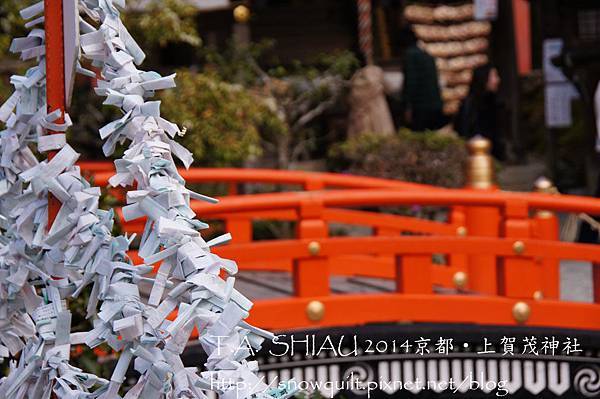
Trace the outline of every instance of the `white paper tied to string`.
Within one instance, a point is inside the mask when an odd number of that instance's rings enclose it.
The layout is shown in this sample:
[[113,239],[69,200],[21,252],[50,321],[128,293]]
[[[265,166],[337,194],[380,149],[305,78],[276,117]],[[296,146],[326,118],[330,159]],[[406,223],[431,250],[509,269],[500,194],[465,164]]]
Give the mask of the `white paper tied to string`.
[[[20,11],[30,31],[28,37],[15,39],[10,50],[38,63],[21,76],[10,77],[15,91],[0,108],[0,119],[7,126],[0,134],[0,359],[19,354],[18,361],[10,360],[10,372],[0,380],[0,397],[10,399],[33,398],[120,398],[121,386],[131,365],[141,376],[123,398],[205,398],[204,390],[216,390],[221,398],[287,398],[294,394],[290,384],[268,387],[257,375],[258,363],[245,359],[274,335],[244,322],[253,304],[234,288],[237,264],[211,253],[210,248],[230,240],[227,234],[205,243],[199,231],[209,226],[196,219],[189,200],[217,201],[211,198],[188,190],[173,161],[176,156],[187,168],[192,162],[191,153],[173,140],[180,128],[160,116],[160,102],[149,100],[155,91],[175,87],[174,75],[165,77],[136,69],[146,56],[121,23],[118,7],[124,7],[124,1],[80,0],[79,9],[98,24],[97,28],[80,18],[81,53],[102,71],[96,92],[106,97],[105,104],[120,107],[124,116],[100,129],[106,155],[112,154],[116,145],[131,142],[122,159],[115,161],[117,173],[109,180],[112,186],[138,185],[136,191],[129,191],[123,212],[126,220],[148,217],[138,252],[146,264],[134,265],[126,255],[134,236],[112,236],[113,212],[99,209],[100,190],[83,179],[75,163],[80,155],[67,144],[64,133],[71,124],[69,115],[46,111],[44,30],[37,27],[44,22],[42,1]],[[82,344],[93,348],[105,343],[120,355],[109,382],[69,365],[71,345]],[[93,325],[92,331],[72,333],[67,299],[78,297],[87,287],[91,290],[86,312]],[[199,341],[209,357],[202,373],[195,367],[184,367],[180,357],[195,327],[199,332]],[[62,204],[53,225],[47,226],[49,192]],[[29,145],[35,144],[40,152],[61,149],[52,159],[39,162]],[[152,285],[148,297],[139,291],[141,283]],[[91,77],[96,75],[77,63],[77,71]],[[179,311],[174,321],[166,320],[173,310]],[[157,274],[152,276],[153,265],[161,262]],[[63,133],[47,136],[46,129]],[[222,269],[228,275],[224,281],[220,276]],[[65,123],[56,123],[62,115]]]

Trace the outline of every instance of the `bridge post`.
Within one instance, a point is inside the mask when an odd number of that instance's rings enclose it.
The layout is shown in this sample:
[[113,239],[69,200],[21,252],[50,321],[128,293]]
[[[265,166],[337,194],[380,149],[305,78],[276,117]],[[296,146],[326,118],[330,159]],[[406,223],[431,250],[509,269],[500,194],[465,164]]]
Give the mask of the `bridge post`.
[[[244,216],[230,215],[225,220],[225,230],[231,234],[232,238],[231,242],[236,244],[249,243],[251,242],[253,237],[252,232],[252,220]],[[240,195],[239,183],[235,181],[229,183],[227,193],[228,196]]]
[[321,200],[315,197],[307,197],[301,204],[298,210],[299,214],[299,221],[297,227],[297,237],[300,239],[310,239],[307,249],[310,257],[295,260],[292,268],[295,296],[302,297],[325,296],[330,293],[329,280],[329,266],[326,258],[319,256],[320,248],[319,239],[328,237],[328,226],[322,218],[324,206]]
[[246,243],[250,243],[253,237],[252,226],[252,220],[246,217],[242,216],[227,216],[227,219],[225,221],[226,231],[230,233],[232,237],[232,243],[239,244]]
[[[541,291],[534,293],[535,299],[559,299],[559,260],[547,258],[548,259],[535,260],[541,269],[542,287]],[[533,237],[545,240],[559,241],[559,226],[558,219],[553,212],[546,210],[537,210],[534,216],[533,223]],[[539,193],[554,194],[558,193],[552,182],[545,177],[541,177],[535,181],[535,191]]]
[[[490,154],[491,146],[490,141],[480,136],[476,136],[468,142],[467,146],[470,153],[467,170],[467,189],[496,191],[494,180],[494,170],[493,159]],[[497,260],[494,255],[469,255],[468,260],[468,289],[483,294],[494,295],[498,294]],[[466,210],[466,235],[480,237],[499,237],[500,212],[496,207],[477,206],[468,206]]]
[[230,182],[227,186],[227,195],[231,196],[240,194],[239,191],[238,182]]
[[325,185],[323,180],[319,178],[312,177],[308,178],[307,178],[305,182],[303,187],[305,191],[316,191],[325,189]]
[[514,239],[513,246],[514,256],[509,257],[507,256],[501,264],[500,273],[500,294],[508,297],[519,298],[532,298],[536,296],[536,292],[542,289],[541,279],[542,279],[541,271],[532,258],[523,256],[526,255],[527,249],[522,239],[530,238],[532,235],[532,224],[529,218],[529,207],[526,200],[507,200],[505,211],[503,228],[505,237]]
[[[452,281],[455,287],[460,290],[465,289],[468,281],[468,257],[464,254],[449,254],[448,259],[448,266],[453,274],[452,275]],[[450,209],[449,221],[456,229],[456,235],[462,237],[466,236],[468,233],[466,225],[466,208],[463,206],[455,206]]]
[[396,282],[396,292],[406,294],[431,294],[433,290],[432,281],[432,277],[431,254],[422,255],[417,254],[415,255],[396,255],[396,262],[395,278]]
[[593,298],[593,302],[597,304],[600,304],[600,264],[596,263],[592,263],[592,276]]

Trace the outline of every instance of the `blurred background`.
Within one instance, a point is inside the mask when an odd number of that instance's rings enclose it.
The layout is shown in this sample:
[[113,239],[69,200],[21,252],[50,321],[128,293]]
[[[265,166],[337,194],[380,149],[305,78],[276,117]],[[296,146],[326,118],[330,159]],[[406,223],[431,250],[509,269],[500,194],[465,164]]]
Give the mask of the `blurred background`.
[[[189,129],[183,141],[195,153],[197,166],[255,166],[291,169],[346,171],[453,187],[462,186],[459,170],[465,154],[456,143],[479,133],[493,141],[501,188],[529,189],[533,179],[542,174],[550,177],[562,192],[594,194],[598,172],[595,139],[594,95],[597,83],[600,5],[594,0],[418,1],[387,0],[355,1],[313,0],[265,0],[243,1],[215,0],[130,0],[126,12],[127,24],[148,55],[144,67],[164,73],[178,71],[178,88],[162,95],[164,115]],[[76,87],[74,106],[70,111],[75,123],[71,139],[88,159],[101,158],[96,130],[113,117],[89,89],[94,82],[80,77]],[[19,34],[22,24],[15,12],[17,0],[1,0],[0,72],[2,76],[0,94],[4,98],[9,91],[8,76],[26,67],[7,54],[10,38]],[[394,147],[395,162],[382,166],[383,149]],[[369,147],[368,157],[355,149]],[[419,147],[406,145],[407,139],[417,141]],[[435,69],[421,68],[429,63],[433,58]]]

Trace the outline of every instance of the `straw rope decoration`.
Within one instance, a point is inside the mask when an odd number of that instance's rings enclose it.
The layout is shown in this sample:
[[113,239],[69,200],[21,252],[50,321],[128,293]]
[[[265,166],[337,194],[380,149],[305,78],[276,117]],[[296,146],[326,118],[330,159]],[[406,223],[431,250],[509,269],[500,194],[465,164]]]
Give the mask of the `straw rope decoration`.
[[[91,187],[75,164],[80,155],[66,143],[65,134],[46,136],[45,129],[63,132],[72,124],[67,114],[63,125],[55,123],[61,113],[46,111],[45,83],[44,31],[37,26],[43,24],[43,1],[20,11],[31,31],[27,37],[15,39],[10,49],[25,59],[35,59],[39,62],[22,76],[10,77],[15,91],[0,109],[0,119],[7,126],[0,135],[0,359],[18,355],[18,361],[10,360],[10,373],[0,380],[0,397],[9,399],[26,398],[119,398],[127,370],[132,365],[141,377],[125,395],[124,399],[205,398],[204,390],[216,390],[221,398],[287,398],[293,394],[292,384],[269,388],[256,374],[258,363],[245,359],[273,334],[245,323],[252,303],[234,288],[237,265],[210,252],[212,246],[228,242],[228,234],[205,243],[199,231],[207,227],[190,209],[190,199],[215,201],[185,188],[185,182],[178,172],[173,158],[178,157],[187,168],[192,162],[192,154],[172,139],[182,131],[176,125],[160,117],[160,102],[150,100],[156,90],[174,87],[174,75],[162,77],[157,73],[138,70],[145,56],[121,22],[118,7],[125,7],[124,0],[79,0],[79,7],[91,24],[80,18],[81,54],[102,70],[96,93],[106,97],[105,104],[120,107],[124,116],[100,129],[106,156],[112,154],[117,144],[130,143],[123,158],[115,161],[117,173],[109,182],[114,186],[136,185],[136,190],[127,192],[127,205],[123,209],[125,219],[148,218],[138,251],[145,264],[135,266],[126,255],[133,237],[112,235],[113,212],[99,209],[100,188]],[[69,365],[71,345],[85,344],[93,348],[105,342],[120,355],[109,382]],[[86,314],[95,327],[89,332],[72,333],[68,301],[92,286]],[[199,340],[208,357],[205,371],[183,365],[180,357],[195,326],[199,332]],[[47,229],[47,198],[50,191],[62,204],[55,222]],[[61,149],[53,159],[38,162],[30,147],[33,143],[40,152]],[[139,283],[152,284],[149,299],[140,294]],[[165,319],[175,309],[179,314],[173,322]],[[78,66],[78,72],[95,77],[95,73]],[[161,262],[157,275],[149,275],[156,263]],[[224,281],[218,274],[223,270],[227,276]]]

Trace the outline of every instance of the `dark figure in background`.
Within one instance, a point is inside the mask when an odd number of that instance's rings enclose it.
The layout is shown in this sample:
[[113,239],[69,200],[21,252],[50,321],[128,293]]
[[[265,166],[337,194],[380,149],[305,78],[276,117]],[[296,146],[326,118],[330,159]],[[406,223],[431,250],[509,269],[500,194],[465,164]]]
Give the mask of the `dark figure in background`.
[[488,63],[475,69],[473,73],[468,96],[463,101],[455,120],[455,130],[462,136],[466,138],[470,138],[476,135],[480,135],[489,139],[492,144],[492,153],[496,159],[504,160],[505,156],[504,151],[504,144],[498,128],[497,114],[498,106],[497,94],[500,83],[500,78],[497,70],[493,65]]
[[443,105],[440,93],[437,68],[433,57],[417,45],[417,39],[411,28],[403,31],[401,40],[406,47],[404,54],[403,68],[404,78],[404,85],[402,97],[405,108],[405,119],[409,127],[414,131],[433,130],[441,128],[445,123],[445,118],[443,114]]

